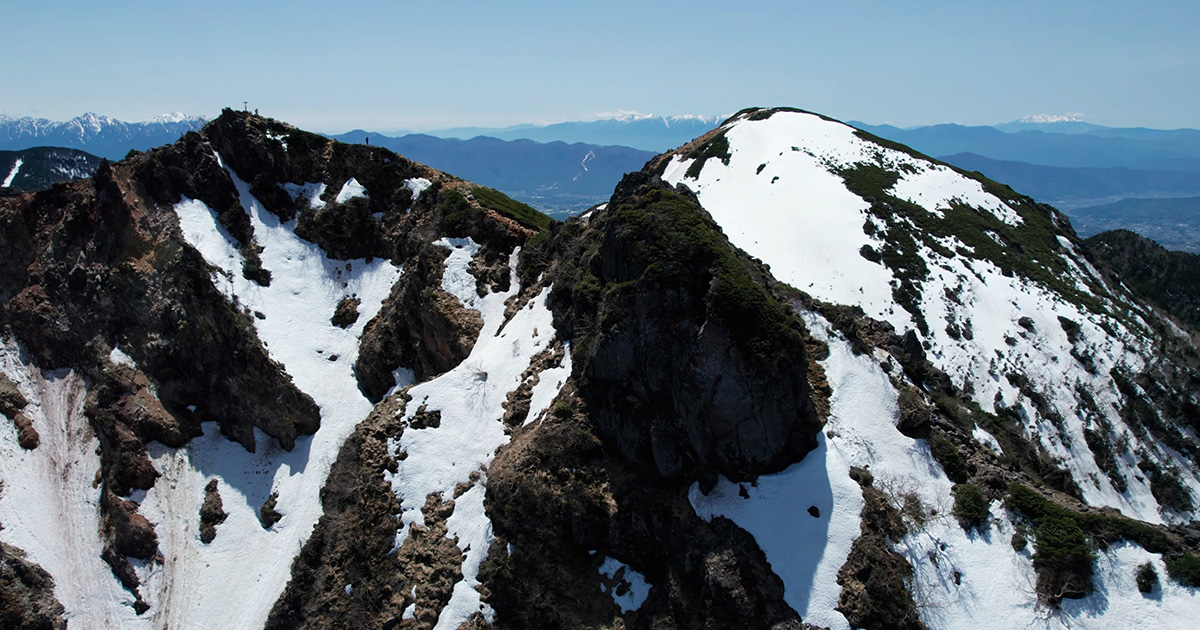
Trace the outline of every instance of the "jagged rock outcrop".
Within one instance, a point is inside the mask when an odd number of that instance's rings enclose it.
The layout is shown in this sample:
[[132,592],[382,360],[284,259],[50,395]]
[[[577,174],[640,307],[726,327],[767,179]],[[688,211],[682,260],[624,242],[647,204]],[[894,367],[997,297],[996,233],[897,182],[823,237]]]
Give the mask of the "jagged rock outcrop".
[[395,385],[394,370],[402,366],[412,370],[418,382],[444,372],[458,364],[469,354],[482,325],[482,320],[476,311],[469,310],[441,288],[441,280],[445,249],[431,246],[423,249],[407,266],[408,271],[395,286],[379,314],[364,331],[356,373],[361,388],[370,399],[378,401]]
[[[563,400],[578,400],[575,404],[564,403],[539,423],[515,429],[512,443],[501,450],[489,471],[488,513],[499,537],[483,567],[482,579],[489,593],[487,600],[496,610],[496,628],[697,627],[805,628],[794,611],[783,600],[783,586],[750,535],[722,518],[710,523],[699,518],[687,501],[688,482],[647,479],[643,469],[653,463],[632,461],[605,435],[590,408],[568,386]],[[636,611],[623,614],[604,591],[598,568],[605,557],[619,559],[657,585]]]
[[45,570],[27,561],[20,550],[0,542],[0,627],[27,630],[65,630],[67,624],[63,616],[64,610],[62,604],[55,599],[53,592],[54,581]]
[[796,315],[770,292],[766,270],[734,249],[693,197],[640,173],[627,176],[604,211],[553,234],[550,245],[560,265],[549,272],[556,289],[550,298],[558,327],[573,336],[581,396],[587,399],[603,434],[622,454],[668,479],[701,478],[710,485],[718,474],[741,481],[782,469],[815,447],[815,436],[823,423],[808,380],[805,327]]

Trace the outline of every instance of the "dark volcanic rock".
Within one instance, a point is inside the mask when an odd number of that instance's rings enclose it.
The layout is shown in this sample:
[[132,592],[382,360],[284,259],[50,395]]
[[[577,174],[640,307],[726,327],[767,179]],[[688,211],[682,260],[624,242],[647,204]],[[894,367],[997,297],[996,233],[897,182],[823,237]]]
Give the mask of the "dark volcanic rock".
[[331,319],[332,324],[342,328],[346,328],[352,325],[358,320],[359,316],[358,308],[361,304],[361,300],[356,297],[346,297],[339,302]]
[[276,506],[278,499],[278,492],[272,492],[259,510],[259,517],[260,523],[264,529],[269,529],[283,518],[283,515],[277,511]]
[[19,391],[15,384],[4,374],[0,374],[0,413],[11,418],[27,406],[27,401]]
[[459,300],[441,289],[441,279],[444,267],[442,262],[447,254],[446,248],[429,246],[411,263],[384,303],[378,316],[368,324],[363,334],[355,371],[362,391],[373,401],[378,401],[395,385],[394,370],[402,366],[412,369],[418,383],[453,368],[469,355],[484,321],[478,312],[463,307]]
[[18,442],[21,447],[27,450],[34,450],[40,443],[40,435],[33,426],[31,420],[23,414],[19,412],[12,416],[12,420],[18,431]]
[[[639,467],[605,445],[584,406],[568,386],[554,412],[539,422],[514,428],[512,443],[502,448],[490,468],[486,508],[499,537],[481,571],[487,601],[496,611],[496,627],[529,629],[619,627],[636,628],[801,628],[800,618],[783,600],[783,586],[751,535],[722,517],[709,521],[699,518],[686,497],[691,483],[649,483]],[[615,558],[642,574],[654,586],[639,609],[623,615],[604,590],[605,579],[598,571],[603,556]]]
[[[292,579],[272,610],[265,628],[276,630],[288,628],[328,628],[343,625],[345,619],[354,618],[356,627],[422,629],[432,628],[460,576],[461,552],[447,536],[445,522],[455,503],[430,495],[424,507],[425,527],[413,527],[404,545],[393,550],[399,526],[400,503],[381,473],[396,470],[395,461],[388,451],[388,438],[398,438],[405,429],[399,419],[406,405],[402,393],[385,399],[359,426],[341,448],[321,497],[324,513],[293,566]],[[414,618],[399,625],[404,609],[414,604]]]
[[223,503],[218,489],[219,483],[217,479],[211,479],[205,487],[205,497],[200,510],[200,540],[206,544],[210,543],[216,538],[216,526],[225,521],[228,515],[223,509]]
[[119,498],[105,487],[101,495],[102,538],[104,543],[102,558],[125,587],[137,597],[135,604],[140,613],[148,609],[139,592],[140,581],[129,558],[148,560],[158,557],[157,537],[152,524],[142,515],[137,513],[137,503]]

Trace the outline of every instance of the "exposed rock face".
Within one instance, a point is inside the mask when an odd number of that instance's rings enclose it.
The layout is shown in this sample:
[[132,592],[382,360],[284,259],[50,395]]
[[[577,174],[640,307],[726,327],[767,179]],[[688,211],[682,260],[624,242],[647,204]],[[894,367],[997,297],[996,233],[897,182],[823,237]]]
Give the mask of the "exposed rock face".
[[[388,453],[387,439],[397,437],[405,430],[396,415],[406,406],[402,393],[385,399],[344,444],[322,496],[325,513],[293,567],[293,579],[272,610],[267,629],[332,627],[353,616],[360,628],[432,628],[459,575],[460,551],[446,536],[445,521],[454,504],[430,497],[425,506],[426,528],[414,527],[407,542],[393,553],[399,522],[400,503],[381,474],[395,468],[395,459]],[[403,620],[404,610],[412,605],[412,618]]]
[[224,522],[229,515],[223,510],[223,503],[219,491],[219,481],[213,478],[206,484],[204,499],[200,509],[200,536],[202,543],[210,543],[215,539],[217,532],[217,526]]
[[630,460],[645,464],[667,479],[700,478],[711,484],[718,473],[740,481],[783,469],[815,447],[815,437],[823,422],[814,404],[806,370],[805,330],[798,317],[770,292],[767,273],[758,264],[736,253],[705,211],[685,192],[676,191],[644,174],[632,174],[623,181],[604,212],[557,235],[560,266],[551,274],[555,285],[552,301],[557,326],[574,334],[581,395],[588,401],[605,438]]
[[16,386],[6,375],[0,374],[0,413],[11,418],[21,411],[27,406],[28,402],[19,391]]
[[871,474],[864,469],[852,469],[856,481],[862,486],[865,503],[863,510],[862,535],[856,542],[845,564],[838,574],[838,582],[843,588],[839,600],[838,610],[844,614],[852,627],[910,630],[924,630],[925,626],[920,619],[906,583],[912,570],[907,560],[891,549],[888,540],[900,540],[907,533],[905,523],[880,490],[874,488]]
[[46,571],[24,559],[24,554],[17,549],[0,542],[0,627],[27,630],[63,630],[67,627],[62,604],[56,600],[53,593],[54,581]]
[[140,581],[129,558],[146,561],[158,558],[158,540],[152,524],[142,515],[137,512],[138,504],[118,497],[109,490],[104,488],[101,495],[102,533],[104,544],[102,556],[125,587],[136,595],[135,608],[140,613],[148,609],[139,592]]
[[402,366],[412,370],[418,382],[449,370],[468,356],[483,322],[478,312],[467,309],[455,298],[440,288],[446,248],[430,246],[422,249],[420,253],[408,266],[378,315],[368,326],[363,335],[356,373],[361,389],[372,400],[379,401],[395,384],[394,370]]
[[21,412],[28,404],[25,398],[7,376],[0,374],[0,412],[12,421],[18,432],[18,441],[20,446],[28,451],[38,447],[40,440],[40,436],[32,424],[31,420]]
[[[502,449],[489,471],[488,513],[499,536],[480,575],[497,615],[496,628],[620,628],[700,627],[802,628],[799,617],[783,600],[783,586],[750,535],[723,518],[708,522],[699,518],[687,500],[688,483],[664,481],[649,483],[637,462],[630,462],[599,434],[598,426],[585,406],[565,404],[541,422],[514,429],[513,442]],[[603,556],[616,558],[644,575],[655,587],[637,610],[623,614],[604,591],[598,568]],[[569,386],[562,401],[576,398]]]
[[361,304],[361,300],[355,297],[346,297],[339,303],[331,320],[332,324],[342,328],[346,328],[355,323],[358,319],[359,315],[358,308]]
[[[237,311],[211,284],[207,267],[197,252],[183,242],[172,213],[155,204],[176,202],[183,194],[205,195],[215,204],[227,199],[233,185],[196,137],[133,164],[103,165],[93,181],[63,185],[7,203],[2,209],[4,229],[0,236],[13,255],[6,259],[5,285],[0,291],[7,299],[0,316],[42,368],[78,368],[99,384],[88,408],[103,442],[133,446],[130,439],[155,440],[175,446],[200,433],[201,421],[216,420],[226,434],[253,449],[255,424],[290,448],[297,435],[315,431],[319,415],[311,399],[297,391],[279,366],[267,357],[244,314]],[[131,486],[147,488],[151,479],[124,466],[106,466],[106,478],[122,494]],[[111,364],[108,352],[117,345],[138,365],[133,370]],[[185,173],[172,163],[194,153],[201,169]],[[143,188],[134,182],[134,170],[157,185]],[[157,399],[150,405],[132,403],[128,396]],[[254,373],[256,384],[248,388],[242,377]],[[154,190],[147,200],[139,191]],[[152,385],[157,395],[144,393]]]

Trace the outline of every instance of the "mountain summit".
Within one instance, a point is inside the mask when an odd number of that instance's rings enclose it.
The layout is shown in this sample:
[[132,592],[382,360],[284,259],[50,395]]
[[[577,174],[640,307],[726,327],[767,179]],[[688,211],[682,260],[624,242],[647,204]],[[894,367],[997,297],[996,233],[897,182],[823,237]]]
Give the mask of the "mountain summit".
[[1200,530],[1194,526],[1200,467],[1200,362],[1189,299],[1161,300],[1160,282],[1122,280],[1138,255],[1105,264],[1111,243],[1083,243],[1061,213],[1003,186],[816,114],[781,108],[746,110],[623,178],[607,203],[565,222],[380,147],[345,144],[233,110],[173,144],[100,166],[94,178],[0,201],[0,241],[10,253],[3,278],[0,434],[0,554],[13,578],[0,581],[4,626],[320,628],[354,625],[372,628],[940,628],[1145,625],[1186,628],[1200,609]]

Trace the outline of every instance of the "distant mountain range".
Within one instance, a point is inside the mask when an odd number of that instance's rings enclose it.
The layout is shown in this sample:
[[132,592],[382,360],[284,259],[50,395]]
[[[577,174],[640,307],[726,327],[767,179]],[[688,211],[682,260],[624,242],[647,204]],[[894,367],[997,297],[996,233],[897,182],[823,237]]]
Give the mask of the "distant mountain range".
[[929,155],[942,156],[970,152],[996,160],[1025,162],[1038,165],[1078,168],[1125,168],[1200,172],[1200,130],[1189,129],[1167,130],[1098,127],[1067,133],[1045,131],[1056,126],[1043,124],[1039,128],[1008,132],[997,127],[944,124],[906,129],[888,125],[871,125],[854,121],[853,126],[881,137],[902,143]]
[[979,171],[1043,202],[1049,203],[1064,210],[1109,203],[1130,197],[1158,198],[1200,195],[1200,174],[1192,171],[1174,170],[1149,170],[1118,167],[1070,167],[1047,166],[1025,162],[998,160],[974,153],[960,153],[941,157],[941,160],[969,171]]
[[594,144],[555,142],[541,143],[526,139],[508,141],[482,136],[466,140],[446,139],[420,134],[394,137],[358,130],[332,137],[343,142],[381,146],[418,161],[497,189],[554,216],[562,217],[580,211],[609,198],[614,184],[626,173],[639,170],[655,153],[622,146],[603,146]]
[[163,115],[144,122],[127,122],[89,112],[65,122],[30,117],[12,118],[0,115],[0,150],[18,150],[38,146],[52,146],[79,149],[112,160],[122,159],[131,149],[142,150],[174,142],[184,133],[202,128],[205,122],[203,118],[177,113]]
[[591,121],[575,121],[544,125],[520,125],[500,128],[464,127],[425,132],[429,135],[445,138],[471,139],[480,135],[506,140],[527,139],[545,143],[559,141],[569,143],[581,143],[601,145],[620,145],[656,153],[677,147],[714,128],[725,119],[728,115],[698,115],[668,116],[632,114]]

